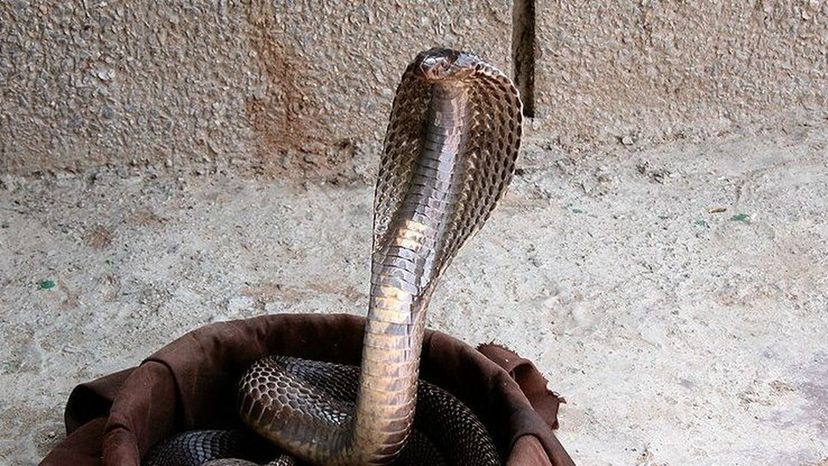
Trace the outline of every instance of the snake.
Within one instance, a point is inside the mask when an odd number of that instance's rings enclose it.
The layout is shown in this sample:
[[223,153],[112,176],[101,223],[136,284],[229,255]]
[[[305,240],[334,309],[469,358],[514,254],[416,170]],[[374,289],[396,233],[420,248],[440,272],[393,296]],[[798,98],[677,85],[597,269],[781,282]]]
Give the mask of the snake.
[[503,464],[491,435],[475,413],[449,392],[418,378],[427,309],[437,283],[463,244],[481,228],[503,196],[513,176],[522,134],[522,104],[516,87],[506,74],[473,53],[444,48],[433,48],[419,53],[402,74],[392,105],[374,193],[370,292],[360,366],[355,366],[276,355],[267,356],[255,362],[239,380],[239,416],[259,440],[250,440],[242,431],[192,431],[179,434],[155,447],[143,462],[148,466],[175,464],[207,464],[211,466],[251,464],[245,456],[251,442],[266,439],[279,450],[269,465],[401,465],[410,464],[495,466]]

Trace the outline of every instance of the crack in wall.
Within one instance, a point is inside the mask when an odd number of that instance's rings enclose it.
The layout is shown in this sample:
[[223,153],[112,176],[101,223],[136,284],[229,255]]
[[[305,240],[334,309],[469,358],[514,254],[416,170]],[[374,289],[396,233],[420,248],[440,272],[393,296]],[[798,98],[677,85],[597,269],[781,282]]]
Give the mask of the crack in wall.
[[534,87],[535,63],[535,0],[515,0],[513,6],[512,56],[513,60],[513,72],[514,80],[520,94],[523,105],[523,116],[531,118],[535,116]]

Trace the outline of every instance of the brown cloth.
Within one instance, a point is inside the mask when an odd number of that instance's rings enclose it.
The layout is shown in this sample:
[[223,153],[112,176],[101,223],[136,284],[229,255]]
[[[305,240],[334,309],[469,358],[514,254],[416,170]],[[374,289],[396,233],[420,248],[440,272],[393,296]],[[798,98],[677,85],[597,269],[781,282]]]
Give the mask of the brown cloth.
[[[216,429],[239,427],[235,399],[236,385],[243,371],[255,360],[272,353],[355,365],[359,363],[365,319],[349,315],[283,314],[212,324],[188,333],[160,350],[137,367],[109,375],[76,387],[70,395],[65,414],[67,437],[41,462],[41,466],[139,466],[141,457],[152,445],[176,431],[195,429]],[[421,377],[446,389],[470,406],[488,427],[509,466],[561,466],[574,464],[552,432],[560,399],[546,389],[546,382],[532,363],[497,345],[482,345],[479,351],[441,332],[427,331],[423,344]]]

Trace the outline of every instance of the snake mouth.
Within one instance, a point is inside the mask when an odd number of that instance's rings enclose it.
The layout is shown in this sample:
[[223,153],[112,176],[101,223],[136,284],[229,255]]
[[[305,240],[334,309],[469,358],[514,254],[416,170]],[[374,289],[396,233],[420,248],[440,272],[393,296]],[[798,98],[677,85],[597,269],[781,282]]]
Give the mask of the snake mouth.
[[450,81],[460,81],[473,75],[476,70],[476,66],[480,63],[480,59],[473,54],[444,48],[435,48],[424,52],[418,56],[417,63],[415,70],[417,76],[429,82]]

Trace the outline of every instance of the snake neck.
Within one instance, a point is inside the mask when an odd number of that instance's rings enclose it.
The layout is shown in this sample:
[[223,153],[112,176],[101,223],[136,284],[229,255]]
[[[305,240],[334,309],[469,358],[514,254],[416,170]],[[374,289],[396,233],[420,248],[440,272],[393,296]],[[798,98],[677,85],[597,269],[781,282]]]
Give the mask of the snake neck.
[[436,282],[447,264],[442,253],[447,249],[455,206],[461,201],[464,161],[457,159],[465,144],[466,122],[468,115],[468,91],[464,86],[434,84],[421,152],[403,202],[391,220],[387,234],[373,255],[370,302],[365,334],[357,401],[349,451],[357,464],[385,464],[392,460],[401,449],[410,431],[414,418],[419,364],[427,306]]

